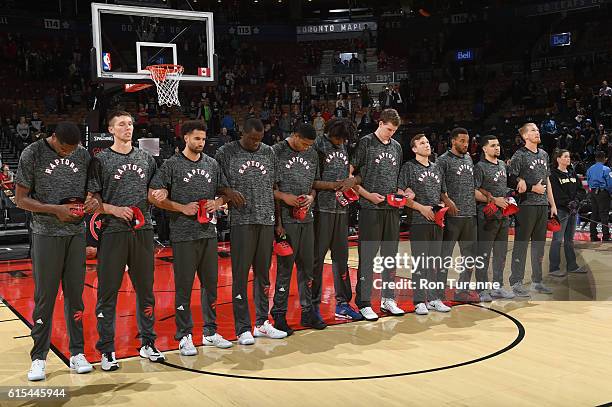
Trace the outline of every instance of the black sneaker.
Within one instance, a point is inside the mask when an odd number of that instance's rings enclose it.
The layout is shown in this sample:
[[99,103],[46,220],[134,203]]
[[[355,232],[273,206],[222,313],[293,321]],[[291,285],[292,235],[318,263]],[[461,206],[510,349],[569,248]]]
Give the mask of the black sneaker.
[[289,326],[286,320],[286,316],[282,314],[278,314],[273,316],[274,322],[274,327],[279,330],[283,331],[287,333],[287,336],[291,336],[294,332],[294,330],[290,327]]
[[322,320],[318,318],[315,312],[311,309],[310,311],[306,312],[302,312],[301,321],[301,326],[313,328],[319,330],[325,329],[327,326]]

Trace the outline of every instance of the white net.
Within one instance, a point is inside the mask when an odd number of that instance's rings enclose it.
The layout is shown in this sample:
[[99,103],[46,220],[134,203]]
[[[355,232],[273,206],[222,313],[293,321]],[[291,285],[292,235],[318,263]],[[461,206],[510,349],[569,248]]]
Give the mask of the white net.
[[178,96],[178,88],[184,70],[183,66],[165,64],[163,65],[158,65],[148,66],[147,68],[151,73],[151,78],[156,84],[158,95],[158,105],[176,106],[180,106],[180,102]]

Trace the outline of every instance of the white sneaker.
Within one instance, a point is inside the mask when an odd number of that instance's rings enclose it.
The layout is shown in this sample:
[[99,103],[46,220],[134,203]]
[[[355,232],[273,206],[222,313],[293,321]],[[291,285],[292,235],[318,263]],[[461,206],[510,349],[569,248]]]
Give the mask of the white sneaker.
[[266,320],[263,325],[258,327],[256,326],[253,333],[253,337],[267,337],[273,339],[281,339],[286,337],[287,333],[283,331],[276,329],[270,322]]
[[238,336],[238,343],[241,345],[252,345],[256,342],[255,341],[251,332],[247,331]]
[[75,370],[77,374],[82,374],[91,372],[93,370],[93,366],[88,362],[84,354],[81,353],[74,356],[71,356],[70,361],[70,369]]
[[213,346],[224,349],[229,348],[233,346],[231,342],[223,338],[220,334],[216,333],[214,335],[210,336],[203,336],[203,341],[202,341],[204,346]]
[[415,313],[418,315],[426,315],[429,313],[428,308],[428,306],[424,303],[418,303],[415,308]]
[[101,367],[103,371],[114,371],[118,369],[119,369],[119,365],[115,357],[115,352],[111,352],[113,353],[103,353],[102,356],[101,363]]
[[492,290],[490,294],[492,298],[494,298],[511,299],[515,297],[515,295],[513,292],[502,287],[502,288]]
[[427,303],[427,309],[432,310],[434,310],[438,312],[448,312],[452,309],[451,308],[444,304],[442,301],[438,299],[439,300],[434,300]]
[[181,355],[186,356],[193,356],[197,355],[197,350],[193,343],[191,334],[182,337],[179,344],[179,348]]
[[378,320],[378,316],[373,310],[371,307],[364,307],[359,310],[360,312],[363,316],[365,320],[370,321],[374,321]]
[[381,301],[381,311],[384,312],[388,313],[394,316],[401,316],[405,314],[405,311],[398,307],[396,302],[394,299],[386,298],[382,298]]
[[141,358],[146,358],[155,363],[165,361],[165,357],[162,352],[157,349],[153,343],[146,343],[140,348],[139,353]]
[[45,375],[46,361],[41,359],[37,359],[31,362],[31,368],[28,373],[28,380],[33,381],[38,381],[45,380]]

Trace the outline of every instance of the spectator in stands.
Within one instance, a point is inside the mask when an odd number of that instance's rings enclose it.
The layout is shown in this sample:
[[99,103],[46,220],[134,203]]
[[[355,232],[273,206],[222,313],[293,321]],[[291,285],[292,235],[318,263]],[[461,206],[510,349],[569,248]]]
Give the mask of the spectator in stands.
[[313,121],[313,126],[317,134],[317,136],[322,136],[324,132],[325,125],[325,121],[322,116],[321,112],[317,112],[315,117]]
[[39,118],[38,113],[39,112],[33,112],[31,121],[30,122],[31,126],[34,131],[39,132],[43,130],[43,121]]
[[350,91],[350,84],[347,80],[346,77],[342,77],[342,81],[339,83],[338,90],[341,95],[345,97],[347,97],[349,95]]
[[291,118],[290,118],[288,113],[287,112],[283,112],[281,117],[279,121],[279,127],[282,133],[282,138],[285,139],[291,134],[291,128],[292,130],[291,122]]
[[349,62],[349,67],[352,73],[359,73],[360,71],[360,66],[361,62],[357,56],[357,54],[353,54],[352,57]]
[[2,190],[9,190],[14,191],[15,187],[14,184],[14,173],[10,170],[9,165],[5,163],[5,164],[2,165],[2,172],[0,172],[0,182],[2,186]]
[[389,108],[392,106],[393,100],[392,92],[390,86],[388,85],[379,92],[378,99],[380,108],[383,109]]
[[448,81],[444,80],[439,83],[438,89],[440,97],[441,98],[445,98],[449,95],[450,87]]
[[[222,128],[226,128],[232,138],[233,138],[232,133],[235,129],[235,122],[229,110],[225,110],[224,116],[221,121],[221,126]],[[179,134],[181,133],[176,133]]]
[[612,162],[612,144],[609,143],[609,139],[607,135],[605,133],[601,138],[595,149],[595,154],[596,156],[598,152],[603,152],[607,158],[609,164],[611,160]]
[[557,94],[557,107],[560,114],[564,115],[567,111],[568,105],[567,106],[568,94],[568,90],[567,90],[565,82],[561,81],[559,85],[559,88]]
[[18,136],[22,141],[23,143],[28,144],[30,143],[31,139],[30,134],[31,136],[30,126],[28,122],[27,124],[26,117],[22,116],[21,116],[19,120],[19,122],[16,127],[16,131]]
[[612,104],[612,88],[608,85],[607,81],[603,81],[602,86],[599,91],[599,107],[602,112],[607,112]]
[[555,145],[556,139],[558,135],[558,131],[557,124],[554,117],[548,112],[545,119],[541,124],[540,128],[542,133],[542,140],[543,148],[547,151],[551,151],[552,147]]
[[291,104],[295,104],[294,105],[302,103],[301,102],[301,96],[300,92],[297,87],[294,87],[292,91],[291,98]]
[[585,140],[585,146],[587,157],[592,157],[594,153],[595,148],[597,144],[597,138],[596,131],[592,125],[592,121],[590,119],[586,119],[583,131],[584,136]]

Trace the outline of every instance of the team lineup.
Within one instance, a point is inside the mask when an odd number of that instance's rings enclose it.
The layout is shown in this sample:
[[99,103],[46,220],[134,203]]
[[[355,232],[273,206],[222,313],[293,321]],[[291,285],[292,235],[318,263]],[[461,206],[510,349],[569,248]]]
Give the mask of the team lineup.
[[[287,320],[290,285],[295,264],[302,326],[321,330],[327,327],[320,313],[325,257],[330,250],[336,303],[336,319],[376,321],[379,317],[372,306],[373,291],[380,291],[380,312],[391,316],[405,315],[396,301],[398,263],[380,260],[399,257],[400,217],[405,211],[410,222],[411,288],[416,315],[451,311],[447,301],[470,302],[474,290],[481,302],[530,296],[531,291],[550,295],[553,291],[542,283],[542,263],[547,230],[560,230],[548,154],[538,147],[540,136],[537,126],[529,122],[518,130],[526,145],[514,153],[508,166],[500,159],[500,141],[492,135],[480,138],[483,155],[475,164],[468,153],[470,137],[466,128],[452,129],[450,150],[433,160],[431,145],[423,133],[409,139],[414,158],[404,162],[402,146],[393,137],[401,122],[397,111],[388,108],[381,113],[377,130],[361,138],[352,152],[346,142],[355,138],[355,126],[345,118],[328,121],[323,137],[309,124],[301,124],[287,139],[271,147],[263,143],[264,125],[259,119],[246,119],[240,139],[221,146],[213,158],[203,153],[207,130],[203,121],[185,121],[180,129],[186,147],[158,167],[152,155],[132,145],[134,123],[130,112],[118,111],[108,116],[108,130],[113,136],[113,145],[92,157],[82,145],[77,125],[62,121],[51,136],[29,145],[21,155],[16,180],[16,204],[32,214],[32,265],[35,284],[30,381],[44,380],[52,329],[52,315],[60,283],[65,297],[64,314],[70,342],[70,368],[81,374],[94,370],[84,353],[83,312],[86,248],[84,214],[100,213],[103,219],[98,251],[96,320],[102,371],[120,369],[115,354],[115,324],[118,294],[126,270],[136,291],[136,317],[141,343],[139,356],[158,363],[166,358],[155,345],[154,242],[151,204],[169,213],[175,287],[176,339],[182,356],[197,356],[190,299],[196,274],[199,280],[203,320],[202,345],[228,349],[234,344],[217,333],[218,244],[215,212],[226,205],[229,209],[232,276],[232,304],[238,345],[252,345],[259,336],[280,340],[294,333]],[[358,280],[353,294],[349,272],[349,205],[359,201]],[[481,259],[464,265],[457,281],[448,278],[449,268],[458,271],[455,264],[435,259],[450,259],[458,242],[462,258]],[[504,279],[511,216],[516,220],[510,275]],[[527,251],[531,240],[531,286],[524,285]],[[254,322],[249,311],[249,270],[253,271]],[[273,253],[277,259],[275,287],[270,286],[270,274]],[[447,299],[449,283],[455,294]],[[574,260],[570,272],[580,269]]]

